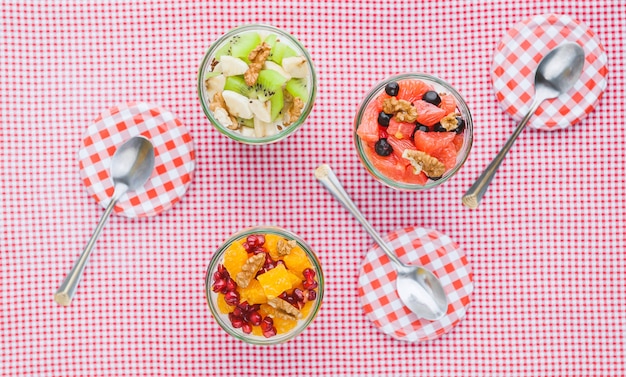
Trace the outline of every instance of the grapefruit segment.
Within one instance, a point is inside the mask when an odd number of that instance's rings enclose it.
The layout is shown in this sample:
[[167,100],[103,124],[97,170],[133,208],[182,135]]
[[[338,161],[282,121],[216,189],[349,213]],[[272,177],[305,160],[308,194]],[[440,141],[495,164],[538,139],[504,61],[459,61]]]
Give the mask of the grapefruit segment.
[[417,110],[418,115],[416,120],[417,122],[430,127],[434,125],[440,121],[447,114],[445,110],[422,100],[417,100],[413,102],[413,104]]
[[382,105],[377,101],[372,101],[365,110],[357,129],[357,134],[363,141],[368,142],[376,142],[379,137],[378,115],[382,109]]
[[457,154],[456,147],[452,141],[445,146],[432,155],[432,156],[436,158],[443,163],[447,171],[453,168],[456,164],[456,158]]
[[363,150],[367,159],[375,169],[388,178],[400,182],[404,174],[404,170],[405,165],[400,164],[396,155],[394,154],[384,157],[377,154],[371,145],[363,144]]
[[440,108],[445,111],[445,114],[449,114],[455,112],[456,110],[456,101],[453,95],[451,94],[442,94],[444,95],[440,95],[441,101],[439,105]]
[[394,116],[390,121],[386,131],[388,135],[392,136],[398,139],[410,139],[411,136],[415,127],[415,123],[409,123],[401,122],[397,121]]
[[433,90],[431,86],[425,82],[420,80],[402,80],[398,82],[399,88],[397,98],[405,100],[409,102],[413,102],[417,100],[421,100],[422,96],[428,91]]
[[449,132],[427,132],[416,130],[414,137],[414,142],[416,149],[424,152],[432,156],[452,142],[456,134]]
[[[393,152],[398,158],[400,163],[402,163],[402,153],[407,149],[415,150],[416,148],[412,140],[408,139],[398,139],[390,137],[388,140],[389,144],[393,147]],[[409,163],[408,161],[404,165]]]

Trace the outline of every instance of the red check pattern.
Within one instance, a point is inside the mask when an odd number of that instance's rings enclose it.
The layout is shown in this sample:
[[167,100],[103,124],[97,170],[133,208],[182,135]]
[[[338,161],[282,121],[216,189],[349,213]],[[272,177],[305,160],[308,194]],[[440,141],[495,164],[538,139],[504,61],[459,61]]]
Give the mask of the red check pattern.
[[552,49],[564,42],[577,42],[585,52],[585,62],[580,80],[565,94],[553,100],[545,101],[537,111],[535,116],[528,122],[531,127],[544,130],[555,130],[564,128],[577,123],[593,111],[601,98],[607,85],[607,55],[598,37],[588,26],[568,15],[545,14],[531,17],[517,24],[506,33],[498,45],[493,57],[492,80],[497,99],[501,102],[502,108],[519,122],[529,109],[533,99],[535,70],[542,58]]
[[141,135],[152,142],[155,152],[155,167],[152,175],[144,186],[121,197],[114,209],[116,213],[129,217],[139,217],[154,216],[168,209],[181,199],[190,185],[195,167],[194,145],[190,135],[182,123],[170,112],[161,109],[157,106],[143,103],[131,103],[121,106],[115,106],[98,116],[94,123],[86,129],[78,155],[81,179],[88,193],[106,209],[114,192],[114,184],[110,174],[110,168],[112,157],[118,147],[130,138]]
[[411,342],[431,340],[447,333],[462,320],[468,309],[473,288],[473,279],[470,266],[464,253],[450,237],[436,230],[414,227],[410,227],[390,233],[385,239],[395,251],[400,260],[409,265],[420,265],[434,272],[441,282],[449,300],[448,311],[442,319],[435,321],[421,319],[404,306],[397,293],[395,280],[397,275],[391,262],[379,246],[373,246],[366,255],[360,270],[358,285],[358,291],[365,314],[382,332],[400,340]]
[[[623,1],[578,0],[544,1],[491,0],[391,1],[228,1],[140,0],[134,1],[6,0],[0,1],[0,349],[0,375],[49,377],[186,376],[448,377],[473,376],[549,377],[626,376],[626,134],[621,126],[626,118],[626,8]],[[103,208],[86,192],[77,158],[86,128],[105,110],[133,102],[155,104],[179,118],[193,140],[196,167],[186,194],[166,212],[146,218],[111,217],[97,243],[71,307],[59,307],[52,299],[55,291],[90,236]],[[493,56],[504,35],[521,21],[542,14],[568,15],[589,27],[607,52],[607,85],[594,110],[573,127],[554,132],[524,131],[506,158],[477,211],[467,210],[460,199],[512,132],[517,122],[500,107],[492,86]],[[445,335],[426,342],[402,342],[380,331],[366,316],[358,294],[360,268],[372,242],[366,232],[313,177],[315,167],[329,162],[368,221],[382,234],[412,226],[435,229],[453,239],[465,253],[473,275],[474,290],[464,319]],[[298,38],[312,55],[318,78],[317,98],[309,118],[296,133],[278,143],[262,147],[237,144],[211,128],[197,97],[197,70],[209,44],[232,27],[253,22],[275,25]],[[266,348],[243,344],[222,331],[209,312],[203,293],[204,278],[211,256],[223,241],[240,229],[261,224],[277,225],[299,234],[316,252],[324,269],[325,293],[319,314],[304,332],[286,344]],[[359,104],[376,83],[401,72],[427,72],[450,82],[467,101],[474,121],[474,142],[467,161],[454,177],[435,189],[414,193],[395,191],[375,181],[362,167],[354,149],[351,124]]]

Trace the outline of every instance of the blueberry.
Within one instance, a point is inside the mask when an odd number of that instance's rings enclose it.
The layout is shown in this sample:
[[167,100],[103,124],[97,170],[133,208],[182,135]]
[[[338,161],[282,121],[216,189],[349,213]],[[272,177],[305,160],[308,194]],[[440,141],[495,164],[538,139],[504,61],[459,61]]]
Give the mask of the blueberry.
[[391,145],[388,142],[386,138],[380,138],[375,144],[375,150],[378,155],[383,156],[388,156],[392,153],[393,149]]
[[416,123],[416,130],[419,130],[425,132],[429,132],[429,130],[428,126],[426,126],[420,123]]
[[422,124],[416,122],[416,124],[414,130],[413,130],[411,135],[410,138],[413,139],[415,134],[418,130],[424,132],[429,132],[429,128],[426,126]]
[[388,114],[381,111],[378,116],[378,124],[383,127],[388,127],[389,125],[389,123],[393,115]]
[[440,176],[438,177],[429,177],[431,180],[436,181],[440,180],[442,177]]
[[388,83],[387,83],[385,87],[385,91],[388,95],[393,96],[397,96],[397,95],[399,91],[399,86],[397,82],[393,81]]
[[437,123],[434,127],[434,131],[437,132],[447,132],[447,129],[442,126],[441,123]]
[[428,91],[423,95],[422,99],[426,102],[430,103],[436,106],[437,106],[441,103],[441,99],[437,92],[433,91]]
[[465,128],[465,124],[466,126],[464,119],[460,117],[456,117],[457,123],[457,127],[455,130],[456,133],[459,134],[463,132]]

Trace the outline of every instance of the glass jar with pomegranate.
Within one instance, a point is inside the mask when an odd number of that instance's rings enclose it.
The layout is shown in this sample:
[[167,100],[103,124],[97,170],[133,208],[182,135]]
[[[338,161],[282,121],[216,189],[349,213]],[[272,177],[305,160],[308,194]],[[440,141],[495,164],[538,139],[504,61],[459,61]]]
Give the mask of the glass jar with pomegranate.
[[233,337],[252,344],[265,345],[282,343],[294,338],[310,325],[320,309],[324,291],[324,280],[320,263],[312,249],[300,238],[284,229],[268,226],[260,226],[243,230],[229,238],[217,251],[210,262],[205,279],[205,294],[210,310],[218,324]]

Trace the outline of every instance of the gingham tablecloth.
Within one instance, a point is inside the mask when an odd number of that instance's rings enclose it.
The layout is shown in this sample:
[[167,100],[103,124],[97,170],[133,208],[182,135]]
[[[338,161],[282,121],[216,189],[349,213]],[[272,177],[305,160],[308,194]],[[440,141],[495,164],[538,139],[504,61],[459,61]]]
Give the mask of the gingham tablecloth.
[[[504,0],[476,1],[235,2],[159,2],[3,1],[0,37],[0,371],[3,376],[207,376],[261,376],[277,374],[303,376],[625,376],[626,284],[625,24],[626,6],[622,1],[525,2]],[[514,122],[499,106],[491,85],[492,53],[507,30],[533,14],[568,14],[592,28],[608,55],[608,86],[595,111],[580,123],[555,133],[526,129],[506,159],[478,210],[465,209],[459,200],[513,130]],[[84,131],[101,112],[115,105],[135,101],[157,104],[174,113],[190,132],[195,146],[196,170],[187,194],[169,210],[155,217],[134,219],[113,215],[99,240],[72,305],[64,309],[53,302],[53,294],[87,240],[103,210],[86,191],[80,179],[77,154]],[[366,216],[381,233],[413,225],[440,230],[463,247],[473,271],[475,288],[466,318],[448,334],[426,343],[400,342],[378,331],[362,312],[357,290],[358,269],[372,241],[359,225],[313,178],[314,167],[328,161]],[[261,148],[234,143],[210,127],[196,96],[196,71],[210,42],[232,27],[249,22],[269,23],[291,32],[307,46],[318,70],[319,86],[316,104],[304,127],[283,142]],[[466,98],[475,120],[475,142],[467,163],[453,179],[428,192],[402,193],[379,184],[361,167],[352,146],[351,123],[359,102],[371,86],[389,75],[409,71],[425,71],[446,79]],[[210,316],[203,294],[203,277],[211,255],[221,242],[241,228],[261,224],[279,225],[298,234],[316,250],[324,267],[327,289],[320,315],[304,333],[282,346],[261,347],[244,344],[228,336]]]

